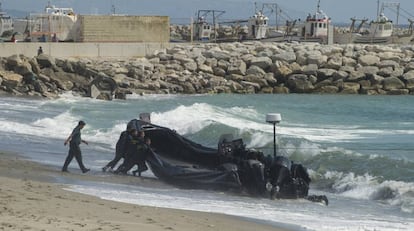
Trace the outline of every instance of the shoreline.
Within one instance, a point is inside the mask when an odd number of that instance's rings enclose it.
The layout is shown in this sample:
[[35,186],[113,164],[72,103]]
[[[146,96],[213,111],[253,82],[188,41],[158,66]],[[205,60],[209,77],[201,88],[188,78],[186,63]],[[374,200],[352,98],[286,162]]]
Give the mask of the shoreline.
[[[76,180],[96,181],[101,183],[102,177],[85,174],[62,173],[57,169],[26,160],[17,154],[0,151],[1,160],[0,165],[0,180],[1,184],[0,193],[2,200],[0,200],[0,230],[110,230],[137,230],[141,229],[152,230],[199,230],[203,231],[212,230],[265,230],[282,231],[295,230],[288,225],[281,225],[277,227],[262,221],[228,215],[193,211],[143,206],[101,199],[96,197],[73,192],[64,189],[66,185],[55,182],[57,177],[70,178]],[[122,179],[120,184],[127,184],[133,178],[122,176],[105,177],[105,181],[115,183]],[[169,187],[156,180],[146,179],[137,183],[144,186]]]

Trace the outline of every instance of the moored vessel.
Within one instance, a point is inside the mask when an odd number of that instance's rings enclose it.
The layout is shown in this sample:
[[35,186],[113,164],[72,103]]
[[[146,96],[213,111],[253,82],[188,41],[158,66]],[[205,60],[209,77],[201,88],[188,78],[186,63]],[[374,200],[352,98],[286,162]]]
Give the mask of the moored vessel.
[[7,15],[7,13],[3,11],[1,5],[1,1],[0,4],[0,36],[2,37],[6,37],[10,36],[13,32],[13,24],[11,16]]
[[42,42],[51,41],[74,41],[75,37],[75,25],[77,20],[77,16],[72,8],[61,8],[50,4],[50,1],[42,13],[31,13],[28,18],[24,19],[15,20],[16,27],[15,32],[24,35],[24,41]]

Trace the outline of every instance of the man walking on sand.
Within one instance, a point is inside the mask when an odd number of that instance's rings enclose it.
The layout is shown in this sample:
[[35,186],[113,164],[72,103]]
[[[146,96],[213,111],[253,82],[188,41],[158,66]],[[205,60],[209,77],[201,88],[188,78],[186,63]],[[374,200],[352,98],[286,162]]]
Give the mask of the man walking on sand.
[[83,173],[87,173],[90,169],[88,169],[83,165],[81,151],[79,146],[82,142],[88,145],[87,141],[81,139],[81,129],[83,129],[85,125],[85,121],[79,121],[78,125],[74,128],[70,136],[65,140],[64,144],[66,147],[67,143],[70,143],[70,146],[67,158],[66,159],[64,165],[62,169],[62,172],[68,172],[68,167],[73,158],[74,157],[75,157],[79,165],[79,166]]

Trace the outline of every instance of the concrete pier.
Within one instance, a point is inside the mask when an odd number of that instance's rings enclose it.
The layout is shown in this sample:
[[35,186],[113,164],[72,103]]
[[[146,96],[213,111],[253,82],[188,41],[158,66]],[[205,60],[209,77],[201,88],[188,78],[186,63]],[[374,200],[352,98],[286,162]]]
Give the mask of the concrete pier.
[[32,57],[37,55],[37,51],[40,46],[42,47],[44,53],[54,57],[127,57],[143,57],[157,50],[169,48],[171,43],[151,43],[147,42],[143,43],[135,43],[131,42],[123,43],[88,43],[54,42],[21,42],[13,43],[5,42],[0,44],[0,57],[8,57],[15,54],[22,54],[28,57]]

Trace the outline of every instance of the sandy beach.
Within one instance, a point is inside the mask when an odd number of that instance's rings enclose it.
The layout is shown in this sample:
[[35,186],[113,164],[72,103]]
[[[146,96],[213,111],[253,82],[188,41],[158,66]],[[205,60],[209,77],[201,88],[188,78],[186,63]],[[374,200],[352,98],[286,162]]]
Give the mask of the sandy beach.
[[[55,182],[56,177],[64,177],[81,180],[96,181],[102,181],[102,177],[92,174],[62,173],[57,169],[25,160],[14,154],[0,152],[0,199],[0,230],[127,230],[179,230],[183,231],[198,230],[224,230],[228,231],[235,230],[265,230],[285,230],[280,228],[253,222],[236,217],[219,214],[150,207],[129,204],[110,201],[65,190],[69,186]],[[136,178],[123,176],[105,177],[105,181],[127,183]],[[145,186],[163,187],[161,183],[154,180],[146,179],[137,182]]]

